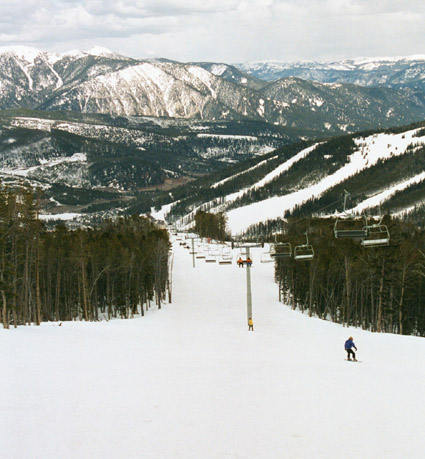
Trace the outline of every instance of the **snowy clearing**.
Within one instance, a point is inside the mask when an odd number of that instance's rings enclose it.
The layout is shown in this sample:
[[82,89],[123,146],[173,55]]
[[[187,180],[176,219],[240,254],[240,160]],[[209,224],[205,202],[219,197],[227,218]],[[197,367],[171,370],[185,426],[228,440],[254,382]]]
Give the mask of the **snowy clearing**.
[[219,186],[220,186],[228,181],[233,179],[243,174],[249,173],[250,172],[262,166],[268,162],[277,158],[278,157],[277,155],[272,157],[265,160],[261,161],[257,164],[241,172],[235,174],[219,181],[210,186],[212,187],[210,188],[215,188]]
[[[173,287],[173,302],[158,310],[152,307],[143,318],[96,323],[53,323],[0,331],[1,358],[0,433],[2,456],[9,459],[99,459],[146,458],[158,459],[241,458],[302,458],[424,458],[423,418],[425,371],[424,361],[425,339],[379,334],[347,328],[301,314],[277,302],[277,287],[273,281],[273,264],[259,264],[260,249],[253,249],[254,266],[252,270],[254,332],[248,332],[246,312],[246,269],[197,260],[195,269],[188,251],[175,243]],[[361,363],[346,362],[343,345],[349,334],[354,337]]]
[[40,220],[44,221],[53,220],[72,220],[82,216],[82,214],[78,213],[62,213],[58,214],[39,214],[39,216]]

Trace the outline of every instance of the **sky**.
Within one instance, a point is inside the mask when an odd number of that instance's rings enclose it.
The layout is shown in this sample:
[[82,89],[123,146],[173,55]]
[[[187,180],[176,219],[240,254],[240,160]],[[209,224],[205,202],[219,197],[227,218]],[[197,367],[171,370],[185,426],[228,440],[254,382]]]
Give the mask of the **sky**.
[[137,58],[162,57],[184,62],[195,61],[209,61],[231,63],[264,60],[292,61],[305,60],[327,61],[363,57],[387,57],[425,54],[425,2],[421,0],[20,0],[0,0],[0,46],[29,46],[52,52],[65,52],[76,49],[85,51],[100,45],[123,55]]

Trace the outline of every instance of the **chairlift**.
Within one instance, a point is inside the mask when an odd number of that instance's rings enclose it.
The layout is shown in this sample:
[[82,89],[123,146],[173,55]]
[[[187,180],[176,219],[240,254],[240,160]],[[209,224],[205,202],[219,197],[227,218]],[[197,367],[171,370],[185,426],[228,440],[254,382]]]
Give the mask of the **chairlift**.
[[367,224],[366,220],[364,216],[358,217],[352,214],[347,214],[346,211],[346,201],[347,197],[350,193],[345,190],[344,199],[344,208],[343,212],[348,216],[344,217],[337,217],[334,227],[334,234],[336,238],[365,238],[367,235],[367,230],[366,228]]
[[275,243],[271,246],[270,255],[274,259],[278,259],[287,258],[292,256],[292,248],[290,243]]
[[226,247],[222,247],[221,252],[219,259],[219,264],[231,264],[233,259],[233,255],[231,250],[230,247],[224,246]]
[[218,257],[219,255],[220,257],[220,251],[216,248],[210,247],[207,253],[212,256]]
[[238,253],[236,259],[236,264],[244,266],[244,265],[248,265],[248,258],[250,261],[249,266],[252,267],[253,259],[251,253],[248,257],[248,255],[247,251],[242,251]]
[[304,244],[299,245],[294,248],[294,260],[299,260],[297,261],[306,260],[310,260],[314,258],[314,249],[312,245],[308,243],[308,236],[307,232],[305,233],[306,239],[306,243]]
[[381,220],[378,224],[365,225],[365,229],[367,232],[367,237],[362,240],[361,245],[365,247],[376,247],[389,246],[390,234],[386,225],[381,224]]
[[228,264],[232,264],[232,257],[230,256],[221,256],[219,260],[219,264],[221,265]]
[[216,256],[208,254],[205,257],[205,262],[210,263],[215,263],[217,261]]
[[336,238],[354,238],[352,239],[361,238],[365,238],[367,235],[367,230],[365,224],[364,219],[354,218],[343,219],[337,218],[334,227],[334,234]]
[[262,252],[260,260],[261,264],[262,263],[274,262],[274,258],[271,256],[271,252],[269,247],[269,250]]

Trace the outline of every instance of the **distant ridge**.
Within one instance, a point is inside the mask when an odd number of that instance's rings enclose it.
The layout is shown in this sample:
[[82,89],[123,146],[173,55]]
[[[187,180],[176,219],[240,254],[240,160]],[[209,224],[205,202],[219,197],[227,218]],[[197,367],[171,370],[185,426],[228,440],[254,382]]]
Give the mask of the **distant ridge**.
[[207,63],[181,63],[164,59],[135,59],[115,54],[104,48],[96,47],[86,52],[76,50],[63,54],[42,52],[33,48],[13,47],[0,52],[0,110],[24,108],[48,111],[68,111],[84,113],[99,113],[117,116],[144,116],[213,121],[224,120],[244,121],[249,120],[265,122],[304,132],[307,137],[355,132],[361,130],[405,124],[425,119],[425,92],[423,88],[423,70],[410,66],[409,74],[398,71],[397,78],[388,67],[378,74],[357,70],[356,76],[344,69],[346,82],[342,83],[332,74],[321,82],[319,67],[289,69],[285,78],[267,83],[263,70],[283,71],[270,66],[254,74],[252,69],[241,70],[227,64]]
[[418,88],[425,89],[425,55],[418,54],[409,56],[389,57],[363,57],[332,61],[310,61],[284,62],[275,60],[267,61],[256,61],[234,64],[239,69],[255,77],[268,81],[275,81],[281,78],[294,77],[326,83],[334,83],[334,82],[355,84],[363,86],[384,86],[394,88]]

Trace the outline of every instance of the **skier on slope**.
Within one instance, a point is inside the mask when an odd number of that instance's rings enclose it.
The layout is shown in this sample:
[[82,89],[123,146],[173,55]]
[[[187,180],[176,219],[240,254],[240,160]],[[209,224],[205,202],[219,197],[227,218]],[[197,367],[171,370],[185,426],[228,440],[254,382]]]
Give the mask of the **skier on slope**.
[[353,337],[349,337],[346,341],[344,346],[347,353],[347,360],[351,360],[351,355],[353,355],[353,361],[357,361],[356,356],[353,350],[352,351],[353,347],[357,352],[357,348],[355,345],[353,341]]

